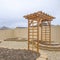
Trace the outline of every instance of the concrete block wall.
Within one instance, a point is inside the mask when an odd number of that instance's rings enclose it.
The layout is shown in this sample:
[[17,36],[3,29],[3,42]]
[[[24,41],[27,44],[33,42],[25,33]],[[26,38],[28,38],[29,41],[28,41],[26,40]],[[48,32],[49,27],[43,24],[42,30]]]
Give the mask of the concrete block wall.
[[[20,38],[24,38],[28,39],[28,28],[14,28],[16,29],[4,30],[0,30],[0,40],[3,40],[9,38],[17,38],[15,37]],[[51,29],[51,40],[57,42],[59,42],[60,44],[60,26],[52,26]],[[38,31],[40,31],[39,34],[39,38],[41,41],[41,30]]]
[[13,30],[0,30],[0,40],[3,40],[8,38],[12,38],[14,35],[13,34]]
[[28,29],[26,28],[18,28],[14,29],[14,36],[18,38],[24,38],[28,39]]
[[51,29],[51,40],[56,42],[60,43],[60,26],[52,26]]

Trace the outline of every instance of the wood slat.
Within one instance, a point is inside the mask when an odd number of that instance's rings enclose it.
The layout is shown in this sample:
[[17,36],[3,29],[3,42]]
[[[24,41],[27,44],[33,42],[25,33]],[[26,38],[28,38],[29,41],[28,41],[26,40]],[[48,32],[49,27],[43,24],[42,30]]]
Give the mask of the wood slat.
[[38,19],[41,20],[42,19],[44,21],[49,21],[50,19],[50,21],[56,17],[54,17],[49,15],[41,11],[40,11],[38,12],[37,12],[30,14],[24,16],[24,18],[31,20],[39,21],[38,20]]

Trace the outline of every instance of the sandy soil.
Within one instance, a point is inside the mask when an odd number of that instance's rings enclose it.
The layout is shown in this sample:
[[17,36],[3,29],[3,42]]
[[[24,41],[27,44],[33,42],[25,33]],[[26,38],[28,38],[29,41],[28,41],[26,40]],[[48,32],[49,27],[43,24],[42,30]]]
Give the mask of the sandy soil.
[[[0,43],[0,47],[12,49],[26,49],[27,51],[28,44],[27,40],[26,42],[22,42],[18,41],[19,42],[13,41],[2,41],[2,43]],[[41,54],[39,58],[36,59],[38,60],[42,59],[40,60],[46,60],[47,57],[46,53],[40,50],[40,54]]]

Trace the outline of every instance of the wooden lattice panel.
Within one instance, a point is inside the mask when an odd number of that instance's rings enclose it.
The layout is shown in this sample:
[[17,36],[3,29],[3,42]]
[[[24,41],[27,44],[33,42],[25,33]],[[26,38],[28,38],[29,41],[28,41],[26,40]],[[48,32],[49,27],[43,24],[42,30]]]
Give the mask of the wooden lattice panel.
[[41,27],[41,41],[44,42],[45,41],[47,43],[51,43],[51,25],[50,22],[49,24],[47,20],[47,24],[42,24]]
[[[30,50],[38,51],[39,49],[38,49],[38,41],[37,40],[38,40],[38,27],[35,27],[36,24],[38,24],[38,22],[37,21],[35,22],[33,21],[31,22],[31,20],[28,21],[29,24],[28,24],[28,48]],[[37,41],[36,44],[35,41]],[[36,45],[34,46],[34,45]],[[35,46],[36,46],[36,47]]]

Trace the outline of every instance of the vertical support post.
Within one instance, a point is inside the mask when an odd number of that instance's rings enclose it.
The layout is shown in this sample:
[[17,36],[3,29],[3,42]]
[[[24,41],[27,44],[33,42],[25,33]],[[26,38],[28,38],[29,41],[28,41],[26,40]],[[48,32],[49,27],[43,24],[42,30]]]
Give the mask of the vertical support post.
[[50,42],[49,42],[51,45],[51,20],[49,25],[50,29]]
[[28,51],[29,49],[29,19],[28,21]]
[[39,21],[37,21],[37,52],[39,52]]
[[42,40],[42,21],[41,23],[41,42]]
[[49,41],[49,44],[51,44],[51,21],[48,22],[50,32],[49,39],[50,37]]
[[34,24],[32,20],[32,52],[33,50],[33,46],[34,34],[34,25],[33,27]]
[[45,42],[46,40],[46,25],[45,27]]

